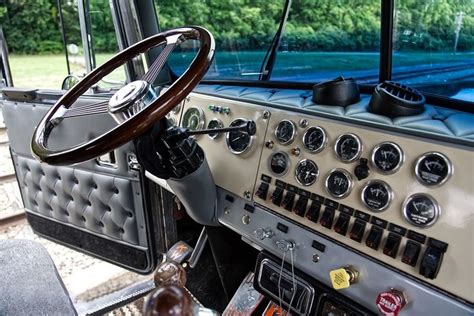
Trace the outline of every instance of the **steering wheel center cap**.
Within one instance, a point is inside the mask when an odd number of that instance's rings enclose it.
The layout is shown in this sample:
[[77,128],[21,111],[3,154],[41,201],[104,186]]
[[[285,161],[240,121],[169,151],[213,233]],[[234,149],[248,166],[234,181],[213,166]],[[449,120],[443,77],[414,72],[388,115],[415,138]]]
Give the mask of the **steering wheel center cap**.
[[142,80],[138,80],[130,83],[123,87],[114,94],[109,101],[108,108],[110,113],[119,124],[137,113],[141,110],[157,97],[156,93],[152,86],[147,82]]

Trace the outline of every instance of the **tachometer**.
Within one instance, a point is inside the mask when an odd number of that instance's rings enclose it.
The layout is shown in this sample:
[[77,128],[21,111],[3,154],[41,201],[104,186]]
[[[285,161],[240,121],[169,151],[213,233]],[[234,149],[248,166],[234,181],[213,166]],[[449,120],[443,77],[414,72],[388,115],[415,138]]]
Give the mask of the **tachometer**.
[[303,137],[303,142],[304,146],[308,151],[313,153],[317,153],[323,150],[327,142],[327,138],[326,133],[324,129],[320,127],[314,127],[314,126],[307,129]]
[[288,120],[283,120],[278,123],[278,124],[275,130],[275,136],[279,143],[283,145],[287,145],[292,143],[296,135],[296,127],[294,123],[292,121]]
[[[208,124],[207,129],[210,129],[223,128],[223,122],[218,119],[211,119]],[[219,133],[210,133],[208,134],[209,138],[214,139],[219,138],[217,137],[221,134]]]
[[451,163],[449,159],[444,155],[438,152],[429,152],[424,154],[417,160],[415,168],[415,173],[417,178],[419,182],[427,186],[439,186],[445,183],[449,178],[453,172],[453,168]]
[[381,173],[386,174],[391,174],[396,172],[401,166],[404,160],[404,155],[402,149],[396,144],[392,142],[382,142],[373,148],[371,158],[373,166]]
[[393,195],[392,191],[389,185],[383,181],[379,180],[372,180],[367,183],[362,190],[361,198],[363,202],[370,210],[378,212],[385,210],[389,206],[392,199]]
[[200,108],[194,107],[190,107],[192,108],[187,109],[183,117],[183,121],[182,126],[192,131],[202,129],[205,123],[205,116],[203,110]]
[[427,194],[414,194],[409,197],[404,203],[403,208],[403,213],[406,220],[410,223],[416,226],[421,227],[428,227],[434,224],[438,218],[440,213],[440,208],[437,202],[434,198]]
[[336,155],[342,162],[349,163],[354,161],[360,157],[362,150],[362,143],[359,138],[359,137],[354,134],[349,133],[343,134],[338,137],[335,144],[335,151]]
[[349,172],[343,169],[333,169],[330,173],[326,179],[325,184],[326,189],[328,193],[332,196],[336,198],[341,198],[345,197],[350,194],[352,186],[352,178]]
[[269,162],[269,166],[271,171],[276,175],[281,176],[285,174],[287,172],[290,162],[287,154],[282,152],[276,152],[270,157]]
[[306,186],[312,185],[316,181],[319,174],[319,170],[317,164],[313,161],[308,159],[304,159],[299,162],[298,163],[296,167],[295,174],[296,179],[299,184]]
[[[246,152],[250,149],[252,142],[253,138],[248,133],[241,131],[232,131],[227,133],[226,137],[226,141],[228,149],[233,153],[238,155],[242,154]],[[231,127],[240,126],[248,121],[247,120],[241,119],[235,119],[229,126]]]

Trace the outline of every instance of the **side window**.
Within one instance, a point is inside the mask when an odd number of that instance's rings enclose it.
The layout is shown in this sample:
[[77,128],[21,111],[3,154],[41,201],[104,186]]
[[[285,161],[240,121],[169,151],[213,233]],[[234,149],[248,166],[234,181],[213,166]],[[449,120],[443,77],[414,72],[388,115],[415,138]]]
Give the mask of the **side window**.
[[[87,21],[90,25],[89,43],[93,68],[101,64],[118,51],[118,47],[110,8],[108,0],[92,0],[88,1],[74,0],[68,0],[52,1],[48,0],[26,1],[14,1],[0,0],[0,24],[3,28],[9,51],[10,64],[14,85],[23,88],[35,88],[60,89],[65,78],[69,74],[79,78],[83,77],[87,72],[87,62],[85,58],[82,33],[86,29],[80,25],[80,8],[79,1],[89,5],[85,8]],[[102,88],[109,88],[122,85],[125,81],[125,74],[123,66],[110,74],[98,86]]]

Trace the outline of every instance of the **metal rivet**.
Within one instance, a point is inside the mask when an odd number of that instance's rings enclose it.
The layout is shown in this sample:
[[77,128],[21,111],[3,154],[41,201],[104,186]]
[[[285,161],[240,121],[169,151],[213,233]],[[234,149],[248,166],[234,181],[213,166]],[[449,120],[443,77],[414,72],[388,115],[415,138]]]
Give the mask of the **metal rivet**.
[[267,110],[266,109],[263,113],[263,118],[265,119],[269,119],[271,117],[271,113]]
[[230,214],[231,211],[230,208],[226,207],[224,208],[224,212],[226,215]]
[[248,190],[246,190],[243,195],[245,197],[243,198],[250,199],[251,197],[251,192]]
[[320,261],[320,258],[318,254],[313,254],[312,256],[312,260],[315,264],[316,263]]

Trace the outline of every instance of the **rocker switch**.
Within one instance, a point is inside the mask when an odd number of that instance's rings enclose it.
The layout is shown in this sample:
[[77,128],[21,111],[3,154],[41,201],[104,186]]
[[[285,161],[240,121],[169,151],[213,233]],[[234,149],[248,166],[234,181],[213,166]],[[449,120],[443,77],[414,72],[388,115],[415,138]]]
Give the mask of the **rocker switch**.
[[274,205],[280,206],[282,201],[283,195],[283,189],[279,187],[276,187],[272,194],[271,199]]
[[268,193],[269,185],[268,183],[262,182],[258,188],[255,194],[255,195],[263,200],[266,200],[267,198]]
[[420,271],[419,269],[420,274],[427,278],[431,279],[435,279],[439,271],[443,258],[444,253],[440,249],[430,246],[426,250],[422,258],[420,265]]
[[293,208],[295,198],[295,194],[292,192],[290,192],[288,191],[285,196],[282,203],[282,207],[288,211],[290,211],[291,212]]

